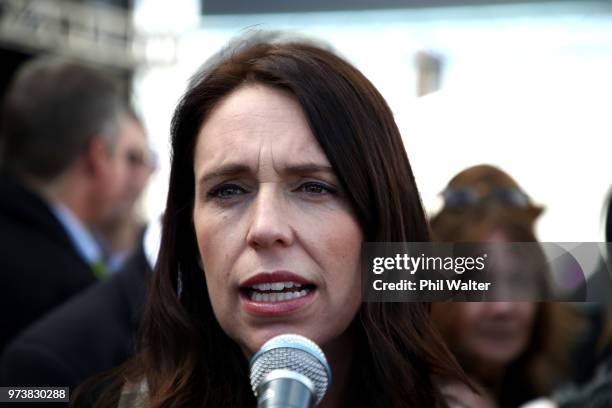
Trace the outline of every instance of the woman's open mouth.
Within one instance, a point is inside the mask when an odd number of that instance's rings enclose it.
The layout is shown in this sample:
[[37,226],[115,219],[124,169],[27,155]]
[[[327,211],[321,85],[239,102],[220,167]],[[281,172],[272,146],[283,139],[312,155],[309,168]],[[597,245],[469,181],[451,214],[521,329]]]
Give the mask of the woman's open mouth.
[[293,274],[288,272],[275,272],[259,274],[245,282],[240,288],[241,295],[247,312],[258,315],[269,316],[290,313],[302,307],[311,301],[316,290],[316,286]]
[[280,302],[300,298],[305,296],[313,289],[313,285],[303,285],[296,282],[289,281],[285,282],[265,283],[254,285],[247,289],[249,298],[254,301],[263,302]]

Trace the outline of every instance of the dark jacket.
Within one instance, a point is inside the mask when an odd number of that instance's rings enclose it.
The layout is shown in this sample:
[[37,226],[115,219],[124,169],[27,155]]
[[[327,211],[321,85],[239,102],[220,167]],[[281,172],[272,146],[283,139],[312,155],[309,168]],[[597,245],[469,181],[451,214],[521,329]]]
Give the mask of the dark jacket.
[[15,335],[38,318],[96,281],[90,267],[80,256],[63,227],[52,212],[48,204],[37,195],[27,189],[15,180],[6,176],[0,176],[0,323],[0,352]]
[[71,395],[77,386],[90,377],[119,365],[134,354],[134,340],[139,323],[149,279],[152,273],[143,252],[140,248],[129,260],[122,269],[108,279],[97,284],[76,296],[31,326],[9,344],[0,360],[0,384],[5,385],[38,386],[55,386],[70,387]]

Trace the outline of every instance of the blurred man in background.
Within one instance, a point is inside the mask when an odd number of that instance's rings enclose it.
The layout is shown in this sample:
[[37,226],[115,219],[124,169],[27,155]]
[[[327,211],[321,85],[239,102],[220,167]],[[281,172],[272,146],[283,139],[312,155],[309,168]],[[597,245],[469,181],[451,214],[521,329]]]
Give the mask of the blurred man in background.
[[[31,325],[12,340],[0,355],[0,384],[14,386],[48,386],[69,387],[71,396],[75,395],[76,388],[88,378],[111,369],[123,363],[134,354],[136,334],[139,326],[148,285],[157,256],[162,225],[155,220],[147,228],[143,238],[137,244],[136,249],[120,269],[109,278],[87,288]],[[68,403],[37,403],[37,407],[69,407]]]
[[94,69],[74,63],[51,58],[41,58],[25,64],[17,73],[8,91],[2,113],[0,137],[0,275],[0,351],[17,332],[35,319],[94,282],[105,274],[101,250],[89,230],[90,225],[108,217],[120,192],[120,186],[124,177],[120,163],[121,126],[126,110],[114,82]]
[[141,240],[146,224],[139,213],[137,203],[150,178],[156,166],[154,156],[148,145],[147,138],[143,124],[135,112],[129,111],[122,122],[121,131],[122,135],[118,149],[122,154],[120,161],[123,171],[126,175],[120,188],[120,194],[108,216],[96,223],[94,233],[104,252],[106,264],[110,273],[118,271],[137,248]]

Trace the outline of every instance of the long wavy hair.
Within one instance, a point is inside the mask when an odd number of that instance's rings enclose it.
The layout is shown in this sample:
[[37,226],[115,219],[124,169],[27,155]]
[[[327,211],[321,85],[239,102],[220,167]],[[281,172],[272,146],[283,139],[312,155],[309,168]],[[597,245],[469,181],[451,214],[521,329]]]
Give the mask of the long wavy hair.
[[[378,91],[358,70],[325,48],[305,41],[282,41],[250,37],[233,43],[214,57],[192,79],[189,87],[176,109],[172,123],[172,164],[160,251],[144,315],[138,354],[121,368],[118,376],[99,401],[99,406],[113,406],[124,383],[146,382],[149,390],[147,408],[176,407],[244,407],[257,405],[249,386],[248,363],[236,343],[224,333],[213,313],[199,257],[192,218],[194,198],[194,150],[198,132],[211,111],[220,101],[245,84],[255,83],[288,91],[302,106],[312,132],[332,165],[367,241],[429,241],[428,227],[411,168],[391,111]],[[465,381],[463,372],[430,321],[430,305],[422,303],[363,303],[354,319],[357,349],[349,382],[354,406],[377,407],[435,406],[444,405],[439,388],[440,380]]]

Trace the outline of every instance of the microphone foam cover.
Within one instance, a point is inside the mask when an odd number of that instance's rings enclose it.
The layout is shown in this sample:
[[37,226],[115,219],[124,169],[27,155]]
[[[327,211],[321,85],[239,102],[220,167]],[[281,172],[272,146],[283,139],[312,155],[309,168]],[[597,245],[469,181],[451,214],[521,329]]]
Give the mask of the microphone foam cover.
[[315,386],[316,404],[320,403],[331,381],[331,370],[321,349],[313,342],[305,337],[294,334],[284,334],[269,339],[251,359],[250,364],[250,377],[252,389],[256,396],[259,385],[271,371],[279,369],[287,369],[303,375],[310,379]]

